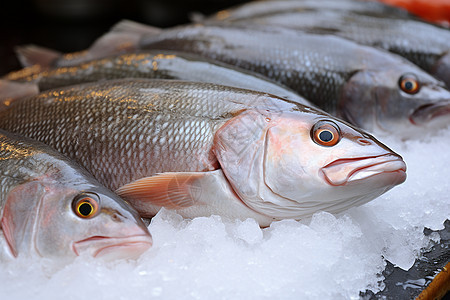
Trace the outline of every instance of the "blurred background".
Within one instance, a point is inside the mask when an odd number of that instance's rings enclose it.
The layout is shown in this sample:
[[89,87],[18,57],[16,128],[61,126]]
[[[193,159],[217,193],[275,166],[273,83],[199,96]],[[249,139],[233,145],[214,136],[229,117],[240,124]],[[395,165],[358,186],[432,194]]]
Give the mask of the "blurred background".
[[87,48],[93,41],[105,32],[115,23],[125,18],[159,27],[168,27],[189,22],[191,16],[196,13],[209,14],[234,5],[249,1],[239,0],[13,0],[2,0],[0,8],[0,75],[21,68],[14,54],[14,46],[32,43],[65,52],[73,52]]

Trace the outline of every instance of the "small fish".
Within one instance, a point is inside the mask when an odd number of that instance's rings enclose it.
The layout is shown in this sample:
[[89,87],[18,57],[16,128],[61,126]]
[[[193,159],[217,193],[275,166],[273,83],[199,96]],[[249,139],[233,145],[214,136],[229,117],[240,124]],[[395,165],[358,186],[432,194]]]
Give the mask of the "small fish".
[[352,13],[344,10],[336,10],[322,9],[320,10],[290,11],[274,13],[268,13],[262,16],[236,20],[232,23],[253,24],[268,26],[276,26],[314,33],[331,34],[355,41],[361,44],[378,47],[403,56],[424,70],[430,73],[446,83],[450,88],[450,64],[446,63],[450,58],[450,30],[442,28],[413,19],[405,19],[387,18],[380,16],[370,16]]
[[268,226],[273,220],[305,218],[320,210],[338,213],[350,207],[368,202],[406,179],[406,166],[401,157],[369,135],[321,111],[264,93],[212,84],[169,80],[126,79],[88,84],[47,91],[37,96],[16,101],[8,108],[0,112],[0,127],[37,139],[50,145],[80,163],[102,183],[125,197],[144,217],[152,217],[162,207],[175,210],[183,216],[190,218],[215,214],[234,219],[254,218],[262,226]]
[[[8,74],[0,80],[0,101],[8,101],[7,106],[13,99],[37,94],[41,91],[74,84],[92,82],[101,80],[125,78],[153,78],[186,80],[213,83],[254,90],[269,93],[310,106],[309,102],[294,92],[267,79],[258,74],[228,66],[222,63],[209,60],[190,54],[178,53],[171,51],[148,51],[144,52],[126,54],[90,61],[75,66],[46,69],[41,66],[37,65]],[[19,82],[25,83],[20,86]]]
[[237,26],[189,25],[165,30],[158,35],[144,36],[141,40],[140,48],[151,49],[166,49],[194,53],[259,73],[289,87],[322,109],[366,130],[380,134],[395,134],[403,138],[417,137],[440,128],[450,123],[450,92],[444,88],[444,84],[403,58],[383,50],[361,45],[336,36],[301,33],[290,29],[258,26]]
[[57,261],[67,261],[86,252],[94,257],[115,258],[132,258],[138,256],[151,246],[152,240],[149,232],[136,212],[120,198],[104,187],[83,169],[48,146],[38,142],[0,130],[0,243],[2,247],[0,255],[3,259],[23,256],[51,258]]

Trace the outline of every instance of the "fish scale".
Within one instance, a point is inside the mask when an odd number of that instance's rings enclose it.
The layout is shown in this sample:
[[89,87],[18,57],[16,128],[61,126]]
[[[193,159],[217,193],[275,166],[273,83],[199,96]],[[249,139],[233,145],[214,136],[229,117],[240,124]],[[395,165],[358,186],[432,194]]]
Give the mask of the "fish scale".
[[333,11],[327,10],[290,12],[286,11],[247,18],[234,21],[245,24],[257,24],[265,26],[280,26],[315,33],[332,34],[353,40],[361,44],[380,47],[403,56],[428,72],[432,72],[437,62],[442,56],[450,51],[450,31],[446,29],[412,19],[402,19],[386,18],[355,14],[347,11]]
[[256,74],[230,66],[185,53],[155,50],[144,52],[126,54],[93,60],[69,67],[50,68],[35,66],[5,75],[2,79],[18,82],[35,83],[39,91],[76,84],[109,79],[130,78],[148,78],[171,79],[207,82],[261,91],[277,95],[307,105],[307,101],[292,91]]
[[[358,67],[366,63],[368,59],[363,54],[372,54],[371,49],[364,49],[364,53],[359,53],[357,45],[340,39],[329,36],[324,43],[323,37],[311,35],[300,35],[290,31],[264,30],[251,30],[253,28],[208,26],[195,25],[176,28],[167,30],[156,36],[144,37],[140,46],[146,49],[153,48],[158,48],[183,51],[199,54],[205,57],[218,60],[245,69],[262,74],[293,89],[323,109],[333,114],[336,110],[338,95],[342,86]],[[354,53],[354,62],[348,62],[348,52]]]

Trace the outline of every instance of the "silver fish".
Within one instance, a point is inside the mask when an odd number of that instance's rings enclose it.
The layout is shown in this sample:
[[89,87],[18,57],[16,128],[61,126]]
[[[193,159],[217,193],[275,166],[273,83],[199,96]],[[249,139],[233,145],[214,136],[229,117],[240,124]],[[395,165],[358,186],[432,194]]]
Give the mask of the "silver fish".
[[50,258],[55,261],[68,261],[84,253],[97,257],[112,258],[132,258],[138,256],[151,246],[152,240],[149,232],[136,212],[120,198],[104,187],[83,169],[48,146],[38,142],[0,130],[0,243],[2,247],[0,256],[4,259],[20,256],[41,257]]
[[403,56],[424,70],[430,73],[446,83],[450,88],[450,63],[450,30],[429,24],[418,20],[389,18],[381,16],[370,16],[352,13],[345,10],[331,10],[326,7],[319,10],[308,9],[297,11],[274,12],[255,17],[236,20],[232,23],[255,24],[269,26],[279,26],[312,33],[331,34],[352,40],[365,45],[378,47]]
[[162,207],[175,210],[186,218],[216,214],[231,218],[254,218],[264,227],[273,221],[288,218],[301,219],[321,210],[337,213],[350,207],[368,202],[404,180],[406,167],[401,157],[369,135],[321,111],[263,93],[211,84],[166,80],[132,79],[81,85],[44,92],[37,96],[16,101],[7,109],[0,112],[0,127],[29,136],[47,143],[76,160],[104,184],[126,198],[144,216],[153,216]]
[[[306,105],[311,105],[309,102],[294,92],[258,74],[243,70],[218,62],[205,59],[195,55],[170,51],[148,51],[146,52],[124,54],[86,62],[75,66],[46,69],[37,65],[8,74],[0,80],[0,102],[11,101],[15,98],[36,94],[40,91],[75,84],[109,79],[130,78],[153,78],[186,80],[213,83],[254,90],[273,94]],[[20,86],[19,82],[25,83]]]

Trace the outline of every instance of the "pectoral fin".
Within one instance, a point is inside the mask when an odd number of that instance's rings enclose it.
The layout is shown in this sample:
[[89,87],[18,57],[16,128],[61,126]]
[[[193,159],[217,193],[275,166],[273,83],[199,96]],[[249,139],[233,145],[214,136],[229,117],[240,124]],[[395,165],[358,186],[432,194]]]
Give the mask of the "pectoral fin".
[[170,209],[182,209],[194,205],[198,203],[199,181],[204,177],[207,172],[182,172],[176,173],[169,172],[136,180],[119,188],[116,192],[130,202],[139,212],[146,211],[146,203],[153,205]]
[[45,189],[43,185],[36,181],[20,184],[8,193],[0,225],[5,237],[6,241],[10,248],[12,254],[17,257],[21,248],[30,246],[29,243],[32,243],[33,234],[36,217],[39,213],[39,207],[42,199],[45,193]]

